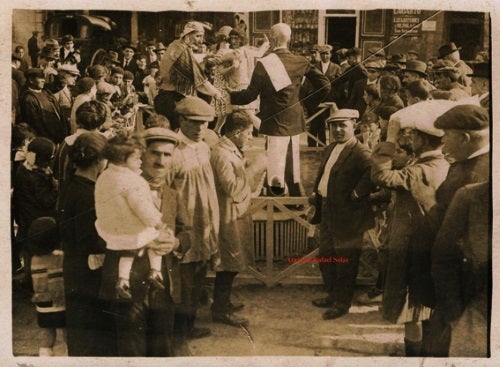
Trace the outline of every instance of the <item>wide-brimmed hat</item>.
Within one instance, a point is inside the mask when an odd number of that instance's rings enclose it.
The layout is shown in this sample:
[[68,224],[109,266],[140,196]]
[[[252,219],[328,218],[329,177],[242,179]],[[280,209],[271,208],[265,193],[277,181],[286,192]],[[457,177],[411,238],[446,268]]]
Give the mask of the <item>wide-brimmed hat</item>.
[[190,21],[185,24],[182,33],[180,34],[180,38],[181,38],[193,32],[200,32],[204,33],[205,29],[204,25],[200,22],[194,21]]
[[429,76],[426,74],[427,65],[425,62],[418,60],[410,60],[406,62],[406,67],[405,71],[412,72],[416,73],[425,77]]
[[451,42],[440,47],[438,51],[438,58],[443,58],[448,55],[456,51],[463,49],[460,47],[457,48],[454,42]]
[[466,75],[472,77],[477,77],[490,78],[490,64],[488,63],[477,63],[473,65],[473,73],[469,74]]

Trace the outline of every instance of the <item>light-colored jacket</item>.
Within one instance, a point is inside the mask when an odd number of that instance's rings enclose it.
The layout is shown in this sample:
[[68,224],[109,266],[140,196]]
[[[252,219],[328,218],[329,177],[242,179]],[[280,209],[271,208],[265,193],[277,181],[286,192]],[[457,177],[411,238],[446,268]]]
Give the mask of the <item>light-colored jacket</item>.
[[106,242],[108,250],[130,250],[139,249],[158,237],[158,232],[154,227],[161,222],[161,214],[154,204],[149,186],[146,180],[136,173],[126,167],[109,164],[108,168],[97,178],[95,190],[96,228],[99,234]]

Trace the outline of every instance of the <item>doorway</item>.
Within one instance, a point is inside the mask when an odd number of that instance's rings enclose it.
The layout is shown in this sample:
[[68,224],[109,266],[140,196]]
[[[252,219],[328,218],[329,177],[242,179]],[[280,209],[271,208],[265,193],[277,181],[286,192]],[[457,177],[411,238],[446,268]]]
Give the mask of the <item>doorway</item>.
[[335,51],[341,48],[346,48],[348,49],[354,47],[356,43],[356,25],[357,17],[338,17],[332,16],[334,17],[326,17],[326,43],[332,45]]

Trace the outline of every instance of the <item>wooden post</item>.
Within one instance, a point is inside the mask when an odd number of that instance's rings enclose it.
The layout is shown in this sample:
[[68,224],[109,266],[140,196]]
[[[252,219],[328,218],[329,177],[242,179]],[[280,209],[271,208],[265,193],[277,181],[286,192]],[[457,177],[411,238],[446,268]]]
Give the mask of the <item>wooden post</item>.
[[268,198],[267,201],[267,210],[266,233],[266,286],[270,288],[273,284],[273,272],[274,234],[274,222],[273,215],[274,203],[273,199]]

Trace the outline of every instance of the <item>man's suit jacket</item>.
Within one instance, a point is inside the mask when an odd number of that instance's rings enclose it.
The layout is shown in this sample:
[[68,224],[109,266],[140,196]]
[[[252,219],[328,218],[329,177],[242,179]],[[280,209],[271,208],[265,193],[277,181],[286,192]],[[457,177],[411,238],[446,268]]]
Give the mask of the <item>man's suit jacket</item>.
[[330,91],[330,83],[327,77],[318,69],[309,63],[308,59],[292,54],[288,49],[279,49],[273,52],[279,57],[287,72],[292,84],[276,92],[268,75],[263,65],[259,61],[253,71],[251,82],[246,90],[231,93],[231,104],[246,105],[253,101],[260,95],[261,102],[259,116],[262,120],[260,132],[264,134],[275,136],[291,136],[299,134],[305,131],[305,120],[302,106],[299,102],[299,93],[304,75],[310,81],[315,94],[310,97],[322,101]]
[[132,58],[129,62],[126,67],[122,66],[124,65],[124,59],[122,59],[120,60],[120,64],[119,66],[123,68],[125,72],[126,71],[129,71],[133,73],[135,76],[135,73],[138,69],[137,62],[135,57],[132,57]]
[[[325,148],[324,158],[320,166],[319,173],[315,182],[314,189],[318,203],[316,207],[317,213],[321,211],[328,216],[320,220],[329,220],[334,231],[340,235],[348,235],[359,234],[374,226],[373,214],[368,198],[369,194],[374,190],[375,186],[370,180],[371,160],[371,153],[369,149],[358,141],[354,139],[345,146],[331,170],[328,181],[326,201],[323,201],[317,190],[327,162],[336,144],[335,142]],[[319,202],[322,202],[323,208],[319,208]],[[352,197],[355,191],[357,198]]]
[[[326,71],[324,74],[329,80],[331,85],[331,89],[329,94],[324,100],[329,102],[337,100],[339,96],[339,92],[343,92],[343,86],[338,84],[338,78],[342,73],[341,68],[337,63],[330,62]],[[320,61],[314,65],[322,72],[322,65]]]
[[72,64],[76,65],[80,63],[81,59],[81,58],[80,54],[76,51],[72,51],[67,54],[65,58],[64,54],[65,55],[64,51],[64,47],[61,47],[59,52],[60,58],[60,62],[63,64]]

